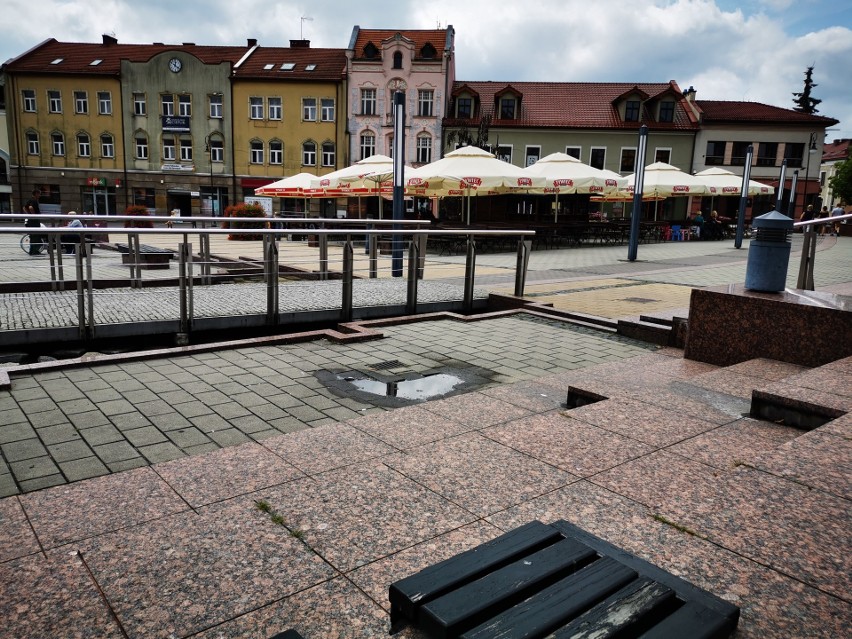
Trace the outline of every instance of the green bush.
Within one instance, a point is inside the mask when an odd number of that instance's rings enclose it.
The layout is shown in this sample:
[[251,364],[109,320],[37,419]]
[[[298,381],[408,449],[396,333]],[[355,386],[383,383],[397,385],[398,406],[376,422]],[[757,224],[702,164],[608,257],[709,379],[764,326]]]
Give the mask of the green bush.
[[[147,208],[141,205],[130,205],[125,210],[124,215],[132,216],[147,217],[151,215]],[[129,220],[125,221],[124,226],[126,228],[153,228],[154,224],[151,220],[143,220]]]
[[[224,219],[222,223],[222,228],[227,229],[259,229],[266,228],[267,224],[263,221],[242,221],[232,220],[228,218],[249,218],[266,217],[263,209],[260,205],[240,203],[233,205],[227,207],[224,212]],[[228,240],[261,240],[263,235],[257,234],[228,234]]]

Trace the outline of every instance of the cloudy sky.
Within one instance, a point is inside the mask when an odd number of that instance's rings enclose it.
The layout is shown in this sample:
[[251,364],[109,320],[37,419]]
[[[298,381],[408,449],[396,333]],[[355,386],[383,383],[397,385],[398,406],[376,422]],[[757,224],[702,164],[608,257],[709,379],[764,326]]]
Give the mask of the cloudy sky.
[[694,85],[699,99],[755,101],[792,109],[793,93],[802,91],[806,67],[814,66],[814,97],[822,100],[818,113],[841,121],[827,136],[827,140],[852,137],[852,6],[848,0],[481,0],[369,0],[363,3],[350,0],[100,0],[96,3],[80,0],[4,0],[0,37],[0,60],[7,60],[52,37],[65,42],[100,42],[102,33],[114,34],[122,43],[179,42],[240,45],[255,37],[262,46],[288,46],[289,39],[310,39],[313,47],[347,48],[353,26],[380,29],[430,29],[452,25],[456,33],[456,67],[459,80],[676,82],[684,89]]

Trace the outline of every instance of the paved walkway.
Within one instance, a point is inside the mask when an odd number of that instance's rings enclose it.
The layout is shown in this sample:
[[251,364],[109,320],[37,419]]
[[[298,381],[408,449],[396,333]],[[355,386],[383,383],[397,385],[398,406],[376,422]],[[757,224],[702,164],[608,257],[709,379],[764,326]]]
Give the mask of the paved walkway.
[[[846,360],[815,370],[760,359],[725,369],[681,359],[683,354],[519,312],[470,321],[454,318],[368,327],[362,336],[277,343],[265,341],[154,353],[141,357],[47,363],[17,370],[0,400],[0,511],[0,637],[267,637],[293,626],[306,637],[382,637],[388,632],[387,587],[395,580],[528,521],[566,519],[742,607],[738,637],[838,637],[852,625],[851,513],[852,363]],[[681,289],[719,283],[744,271],[745,253],[714,242],[640,246],[640,263],[621,262],[625,247],[533,252],[529,293],[568,308],[614,317],[637,314],[652,306],[660,314],[683,312]],[[753,388],[804,399],[847,414],[809,433],[745,417]],[[356,384],[360,379],[417,381],[430,374],[453,376],[460,393],[427,402],[372,395]],[[850,291],[852,239],[825,238],[817,256],[817,290]],[[565,410],[569,386],[610,398],[581,408]],[[514,255],[479,256],[478,265],[499,271],[513,263]],[[482,285],[504,288],[510,280],[491,272]]]

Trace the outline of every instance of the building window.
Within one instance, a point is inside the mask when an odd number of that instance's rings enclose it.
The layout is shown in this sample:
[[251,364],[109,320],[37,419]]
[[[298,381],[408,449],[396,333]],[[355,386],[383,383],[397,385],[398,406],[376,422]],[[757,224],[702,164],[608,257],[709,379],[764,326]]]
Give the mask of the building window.
[[787,161],[788,168],[803,168],[803,159],[805,151],[805,143],[786,143],[785,148],[784,157]]
[[536,163],[540,159],[541,155],[541,146],[527,146],[525,152],[526,159],[525,166],[530,166]]
[[249,97],[250,115],[250,119],[255,120],[263,120],[263,97]]
[[62,113],[62,108],[61,93],[56,90],[48,90],[48,105],[50,113]]
[[114,138],[109,134],[105,134],[101,136],[101,153],[102,157],[107,158],[115,158]]
[[632,122],[639,122],[640,107],[641,103],[637,100],[628,100],[626,104],[625,113],[625,121]]
[[312,166],[316,165],[317,159],[317,148],[314,142],[309,141],[304,143],[302,147],[302,164],[305,166]]
[[621,153],[620,166],[619,171],[623,173],[631,173],[635,171],[636,163],[636,148],[622,148]]
[[418,115],[422,117],[432,117],[434,114],[433,110],[434,98],[434,90],[418,90]]
[[134,115],[139,116],[147,116],[147,106],[146,97],[144,93],[133,93]]
[[37,133],[33,132],[29,132],[26,134],[27,144],[27,153],[30,155],[38,155],[40,152],[39,138]]
[[182,117],[191,117],[191,95],[178,95],[178,104],[179,110],[178,115]]
[[181,161],[189,162],[193,160],[193,155],[192,140],[187,138],[180,138],[180,157]]
[[393,69],[403,69],[403,54],[398,51],[393,53]]
[[151,188],[138,188],[133,190],[133,204],[144,206],[151,209],[155,208],[155,189]]
[[283,111],[282,104],[282,98],[278,97],[270,97],[267,99],[268,109],[268,120],[282,120]]
[[140,135],[135,138],[136,159],[148,160],[148,142],[145,136]]
[[250,144],[250,164],[264,164],[264,149],[263,142],[258,140],[252,140]]
[[659,118],[660,122],[670,123],[674,121],[675,103],[672,101],[663,101],[660,105],[660,111]]
[[606,149],[603,147],[598,147],[590,149],[590,159],[589,164],[593,167],[599,169],[604,169],[605,163]]
[[376,89],[361,89],[361,115],[376,115]]
[[54,133],[51,135],[52,143],[53,156],[65,156],[65,145],[64,136],[60,133]]
[[28,112],[36,112],[36,95],[34,90],[28,89],[22,90],[23,107],[23,111]]
[[492,149],[492,151],[495,155],[496,159],[509,163],[513,162],[512,161],[512,157],[513,147],[509,145],[499,145],[496,149]]
[[211,162],[218,162],[220,163],[224,161],[224,144],[223,140],[219,139],[213,139],[209,141],[210,158]]
[[174,136],[169,135],[163,137],[163,159],[169,161],[174,161],[176,158],[176,149],[175,140]]
[[672,163],[671,162],[671,149],[663,148],[659,148],[655,150],[654,162],[660,162],[668,164]]
[[86,134],[77,134],[77,148],[79,157],[91,157],[91,144],[89,136]]
[[376,145],[375,136],[372,132],[362,133],[360,137],[360,147],[361,159],[365,159],[375,154]]
[[321,121],[326,122],[333,122],[335,119],[335,103],[334,99],[329,98],[321,99]]
[[421,136],[417,138],[416,161],[422,164],[426,164],[431,162],[432,152],[432,141],[431,137],[425,136]]
[[516,115],[516,101],[514,97],[500,98],[500,119],[515,119]]
[[473,103],[472,99],[468,97],[458,98],[456,102],[456,116],[461,119],[468,119],[472,117],[473,111]]
[[88,97],[86,91],[74,91],[75,109],[75,113],[80,114],[88,114]]
[[570,146],[565,149],[565,154],[580,160],[581,156],[581,147],[574,147]]
[[335,166],[336,158],[335,147],[334,143],[330,142],[325,142],[322,146],[322,167],[331,167]]
[[223,102],[222,95],[209,95],[209,117],[213,119],[221,119],[223,116]]
[[269,147],[270,150],[269,155],[269,160],[270,164],[279,165],[283,165],[283,143],[277,140],[275,141],[271,141]]
[[757,166],[766,167],[773,167],[776,163],[778,148],[778,143],[770,142],[763,142],[759,144],[758,150],[758,154],[756,162]]
[[732,146],[731,161],[731,165],[736,166],[744,166],[747,150],[751,143],[749,142],[733,142]]
[[104,115],[112,115],[112,109],[111,94],[108,92],[98,92],[99,114]]
[[709,166],[722,165],[724,162],[726,142],[722,141],[708,141],[706,149],[705,160],[705,165]]
[[317,121],[317,102],[316,98],[302,98],[303,120],[306,121]]
[[170,117],[175,115],[174,102],[174,96],[171,94],[164,94],[161,96],[162,114],[163,116]]

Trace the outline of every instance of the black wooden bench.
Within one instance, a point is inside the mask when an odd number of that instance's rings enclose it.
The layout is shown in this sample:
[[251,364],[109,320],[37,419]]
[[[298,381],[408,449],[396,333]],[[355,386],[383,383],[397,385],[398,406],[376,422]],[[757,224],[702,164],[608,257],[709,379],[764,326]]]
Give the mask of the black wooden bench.
[[[161,269],[168,269],[170,266],[170,260],[174,256],[174,252],[161,248],[148,245],[140,244],[139,249],[139,267],[146,270]],[[135,265],[135,257],[129,245],[125,244],[115,244],[117,250],[122,253],[122,264],[127,265]]]
[[490,637],[638,637],[708,639],[729,637],[735,631],[739,617],[739,608],[562,520],[550,525],[535,521],[390,585],[391,634],[410,624],[429,637],[479,639]]

